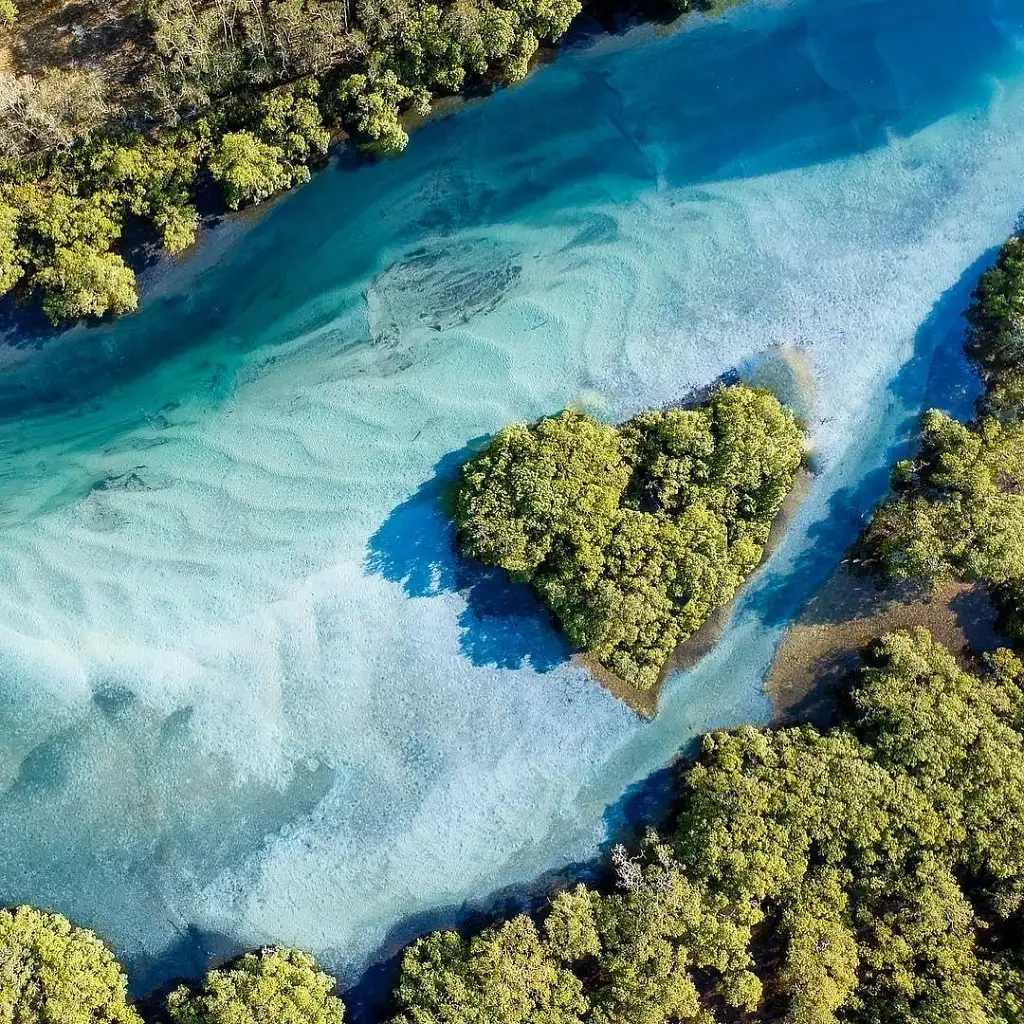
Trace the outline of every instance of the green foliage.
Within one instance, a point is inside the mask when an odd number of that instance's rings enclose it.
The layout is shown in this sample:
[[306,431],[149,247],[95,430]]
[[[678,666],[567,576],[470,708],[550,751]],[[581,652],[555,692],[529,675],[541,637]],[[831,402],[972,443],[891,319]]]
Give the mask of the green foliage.
[[[541,39],[557,40],[579,9],[578,0],[451,0],[418,5],[389,0],[139,0],[140,14],[152,37],[136,74],[115,85],[96,67],[44,67],[30,74],[0,71],[6,101],[0,115],[0,156],[10,158],[0,170],[0,292],[42,290],[47,313],[56,319],[103,315],[134,309],[134,282],[117,249],[127,218],[144,218],[170,253],[192,246],[199,228],[194,199],[198,180],[207,168],[221,187],[226,207],[237,209],[309,180],[311,168],[324,160],[333,130],[342,128],[380,154],[399,153],[409,140],[401,119],[408,110],[426,114],[434,95],[522,77]],[[101,210],[108,229],[62,240],[52,224],[61,207]],[[11,25],[17,13],[13,0],[0,0],[0,25]],[[155,126],[145,137],[123,129],[142,123]]]
[[899,462],[893,472],[894,497],[878,509],[864,538],[864,553],[885,575],[918,580],[931,585],[951,579],[988,582],[1003,606],[1008,630],[1024,635],[1024,426],[1024,238],[1014,236],[1006,243],[995,265],[981,277],[968,313],[968,351],[981,373],[986,387],[978,418],[970,425],[961,424],[932,409],[922,420],[921,449],[918,459]]
[[54,249],[76,245],[92,248],[106,248],[120,235],[121,224],[102,195],[79,196],[68,191],[60,190],[47,192],[33,185],[18,187],[14,194],[34,234],[41,244],[50,246]]
[[[407,145],[406,115],[427,115],[434,97],[470,89],[482,91],[524,78],[540,45],[558,41],[581,8],[580,0],[267,0],[137,0],[133,4],[92,5],[118,27],[106,34],[101,26],[87,32],[90,54],[73,67],[32,65],[30,74],[14,68],[0,71],[4,100],[0,123],[0,295],[15,289],[19,298],[41,289],[48,314],[56,319],[103,315],[134,309],[134,285],[119,246],[126,220],[142,217],[172,254],[193,245],[198,227],[194,193],[207,170],[221,186],[225,205],[235,210],[307,181],[326,153],[331,136],[343,132],[373,154],[399,154]],[[101,208],[111,227],[103,235],[61,242],[37,214],[38,203]],[[627,632],[639,635],[657,631],[630,594],[610,593],[593,597],[611,616],[618,606],[631,620]],[[32,17],[19,19],[15,0],[0,0],[0,27],[14,36],[32,31]],[[124,27],[137,16],[147,38],[123,45]],[[107,34],[124,49],[103,51]],[[26,50],[27,38],[13,39],[12,50]],[[148,125],[145,136],[128,130]],[[623,558],[644,558],[635,549]],[[745,544],[731,540],[737,555]]]
[[194,181],[209,141],[205,124],[198,124],[167,139],[145,138],[137,134],[96,138],[17,174],[9,173],[6,185],[0,178],[0,294],[13,288],[42,289],[46,313],[54,320],[125,313],[137,307],[134,275],[116,250],[126,219],[136,217],[150,221],[171,253],[188,247],[195,239],[198,221],[193,200]]
[[55,250],[52,264],[39,271],[35,279],[44,292],[43,309],[54,323],[86,316],[102,316],[109,313],[117,315],[132,311],[137,307],[138,300],[134,275],[119,255],[76,246],[67,247],[59,246]]
[[[683,861],[706,886],[727,896],[758,922],[771,922],[787,953],[777,982],[790,996],[790,1021],[833,1021],[840,1006],[855,1010],[854,1020],[985,1021],[984,972],[977,948],[982,931],[1017,913],[1024,868],[1024,739],[1016,728],[1023,705],[1015,664],[982,679],[968,674],[925,632],[893,634],[878,644],[853,694],[855,721],[823,735],[808,727],[765,734],[752,729],[706,738],[701,762],[687,774],[686,806],[678,832]],[[985,879],[965,892],[961,878]]]
[[1024,970],[1019,953],[1016,958],[1009,958],[986,965],[985,979],[987,983],[987,994],[992,1024],[1024,1024]]
[[213,0],[201,4],[183,0],[144,0],[143,8],[151,26],[154,46],[161,59],[159,68],[149,81],[149,89],[165,117],[172,120],[180,110],[202,110],[227,93],[253,86],[265,86],[306,75],[321,75],[353,49],[346,3],[335,0]]
[[137,306],[134,275],[115,250],[127,218],[141,217],[154,227],[169,252],[179,252],[194,243],[199,222],[194,203],[195,180],[205,161],[222,186],[229,206],[257,202],[279,190],[309,179],[309,164],[323,158],[330,140],[316,102],[318,85],[307,81],[264,94],[250,109],[256,132],[226,132],[212,149],[211,126],[203,120],[160,137],[144,137],[136,133],[97,138],[50,157],[34,168],[24,167],[0,188],[0,294],[20,284],[43,290],[44,311],[55,321],[128,312]]
[[19,237],[19,209],[6,203],[0,202],[0,294],[5,293],[15,286],[25,273],[25,255],[20,246]]
[[402,0],[386,0],[360,8],[370,49],[365,64],[343,79],[337,94],[347,121],[380,152],[399,153],[408,142],[399,115],[406,106],[422,114],[429,110],[431,94],[457,92],[470,81],[488,78],[509,82],[520,81],[527,73],[529,62],[543,39],[553,41],[561,36],[580,9],[579,0],[477,0],[455,0],[449,3],[428,3],[415,8]]
[[200,992],[195,992],[184,986],[172,992],[167,1000],[168,1013],[174,1024],[343,1024],[344,1010],[342,1002],[335,994],[335,981],[318,968],[312,957],[298,950],[281,948],[266,948],[254,953],[246,954],[228,968],[210,971]]
[[985,392],[977,419],[970,425],[960,424],[934,409],[923,416],[920,453],[916,459],[899,462],[893,473],[894,496],[877,510],[862,540],[866,561],[888,577],[912,579],[931,586],[951,580],[987,583],[1002,609],[1004,628],[1013,636],[1024,637],[1024,418],[1024,238],[1014,236],[1006,243],[995,265],[982,276],[968,313],[968,351],[983,376]]
[[103,140],[89,150],[87,156],[90,181],[97,194],[110,194],[116,190],[116,203],[134,215],[149,218],[160,231],[165,246],[171,254],[185,249],[195,241],[198,221],[192,198],[193,183],[203,154],[205,141],[202,132],[188,133],[182,131],[177,134],[173,145],[164,145],[135,136],[114,140]]
[[337,96],[351,121],[360,134],[371,140],[382,154],[396,154],[404,150],[408,142],[408,136],[401,124],[398,111],[401,103],[412,96],[412,91],[401,83],[393,70],[379,71],[372,69],[366,74],[361,73],[348,76],[339,87]]
[[73,926],[64,917],[26,907],[0,911],[0,1021],[4,1024],[141,1024],[141,1019],[127,1001],[127,984],[125,976],[111,953],[94,934]]
[[790,995],[790,1005],[785,1020],[791,1024],[837,1024],[836,1012],[847,1003],[857,986],[859,962],[858,945],[848,917],[848,899],[840,872],[833,867],[816,872],[810,872],[782,913],[779,929],[787,944],[784,961],[779,972],[779,986]]
[[0,294],[24,282],[44,292],[44,309],[54,322],[85,315],[99,316],[133,310],[137,303],[134,275],[112,248],[121,233],[122,213],[113,205],[117,199],[105,194],[80,195],[71,187],[48,188],[31,181],[0,189]]
[[463,553],[508,571],[514,579],[530,582],[560,621],[568,639],[624,679],[641,687],[651,687],[674,646],[698,629],[713,609],[728,600],[761,559],[773,519],[792,484],[803,453],[803,434],[789,413],[768,393],[740,386],[722,389],[702,407],[643,414],[617,430],[574,412],[502,430],[486,450],[465,466],[454,512]]
[[555,896],[544,925],[546,942],[556,957],[566,963],[574,963],[589,957],[596,956],[602,951],[596,915],[597,896],[583,885],[579,885],[573,890],[560,893]]
[[453,932],[439,932],[413,943],[403,956],[401,980],[394,996],[401,1010],[394,1024],[508,1024],[580,1024],[587,1007],[579,979],[550,955],[530,918],[521,915],[497,927],[486,930],[468,940]]
[[262,96],[256,108],[260,116],[257,132],[261,139],[280,148],[289,164],[295,181],[300,181],[307,166],[318,161],[326,154],[330,141],[330,132],[326,129],[317,101],[320,90],[318,84],[311,78],[292,86],[274,90]]
[[209,160],[210,171],[223,188],[227,205],[232,209],[237,209],[244,204],[256,204],[292,184],[292,176],[284,164],[285,154],[282,148],[260,140],[250,131],[228,133],[223,137]]
[[933,410],[923,418],[921,455],[911,470],[900,466],[898,495],[879,510],[866,535],[866,546],[888,575],[934,583],[948,579],[984,580],[997,585],[1024,578],[1024,426],[1014,419],[1004,423],[994,417],[985,417],[971,428]]
[[665,843],[649,833],[635,859],[620,846],[613,851],[617,892],[595,898],[601,952],[589,971],[595,1022],[610,1024],[627,1021],[637,1024],[663,1024],[666,1020],[704,1022],[701,993],[693,972],[700,971],[706,985],[714,985],[730,1004],[752,1008],[760,999],[760,985],[750,971],[749,930],[723,901],[692,882]]
[[[591,578],[600,571],[605,550],[618,522],[620,505],[630,474],[620,449],[618,431],[577,413],[564,411],[560,416],[541,420],[535,427],[517,423],[500,432],[486,450],[465,466],[456,512],[463,552],[491,565],[500,565],[517,580],[531,580],[550,558],[569,558],[588,567]],[[561,549],[572,545],[571,555]]]
[[1002,416],[1019,416],[1024,406],[1024,237],[1014,236],[1005,243],[995,265],[982,276],[967,314],[968,324],[968,351],[978,364],[986,385],[985,404],[989,412]]
[[[150,81],[150,92],[168,120],[182,112],[209,109],[217,98],[255,85],[262,88],[287,80],[334,71],[338,83],[331,96],[346,126],[380,153],[399,153],[409,141],[400,119],[407,107],[426,114],[432,94],[458,91],[474,80],[520,81],[541,41],[558,39],[581,8],[577,0],[459,0],[415,6],[403,0],[366,0],[356,5],[358,26],[349,22],[350,5],[342,0],[215,0],[203,5],[183,0],[146,0],[145,9],[162,64]],[[265,143],[281,146],[261,134],[251,113],[233,129],[252,132]]]

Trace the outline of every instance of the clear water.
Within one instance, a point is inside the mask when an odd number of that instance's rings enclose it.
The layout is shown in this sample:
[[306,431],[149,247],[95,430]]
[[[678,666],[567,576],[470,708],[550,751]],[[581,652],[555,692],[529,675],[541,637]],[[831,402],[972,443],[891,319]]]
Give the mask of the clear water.
[[[252,224],[222,229],[193,261],[153,278],[143,313],[124,322],[6,349],[0,425],[0,898],[51,905],[104,933],[134,968],[139,987],[203,967],[205,957],[275,939],[310,948],[350,979],[383,949],[468,902],[595,854],[629,809],[623,796],[701,730],[770,716],[761,681],[786,622],[834,564],[885,481],[882,468],[926,401],[969,407],[957,318],[976,274],[1024,206],[1024,0],[799,0],[783,7],[748,6],[669,38],[646,29],[575,50],[519,87],[419,132],[401,161],[321,176]],[[644,726],[585,676],[525,594],[455,562],[438,495],[465,448],[505,423],[579,403],[613,419],[672,400],[735,366],[785,377],[772,346],[802,351],[813,386],[802,388],[818,475],[782,546],[748,591],[712,656],[671,682],[658,722]]]

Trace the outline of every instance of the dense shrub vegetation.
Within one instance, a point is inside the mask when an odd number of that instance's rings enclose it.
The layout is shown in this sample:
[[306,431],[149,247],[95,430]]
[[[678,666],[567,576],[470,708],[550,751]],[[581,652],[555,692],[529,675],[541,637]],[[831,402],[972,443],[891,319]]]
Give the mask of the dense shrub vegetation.
[[1014,237],[1006,243],[995,266],[983,275],[968,311],[968,351],[981,372],[985,388],[974,423],[963,425],[932,409],[923,417],[920,453],[913,459],[898,463],[893,474],[894,497],[878,509],[865,536],[864,549],[869,561],[889,577],[913,579],[932,586],[951,579],[986,582],[1004,612],[1004,626],[1011,635],[1024,640],[1024,414],[1024,238]]
[[604,893],[581,887],[555,896],[539,928],[524,916],[467,939],[447,931],[419,940],[407,950],[397,994],[401,1024],[519,1024],[552,1020],[569,1024],[651,1024],[751,1020],[811,1024],[954,1021],[958,1024],[1018,1024],[1024,1011],[1024,734],[1022,665],[1006,651],[980,676],[965,671],[923,631],[890,635],[875,646],[851,694],[850,721],[823,733],[809,726],[772,731],[749,728],[706,736],[700,758],[681,777],[682,813],[667,837],[649,836],[637,855],[616,851],[616,886]]
[[310,955],[292,949],[269,948],[244,955],[230,967],[211,971],[207,976],[201,991],[195,992],[184,986],[170,993],[167,1003],[168,1012],[173,1024],[343,1024],[344,1008],[335,991],[335,981],[319,969]]
[[[111,953],[93,933],[73,926],[64,917],[26,907],[0,912],[0,1021],[4,1024],[144,1024],[141,1015],[127,1000],[127,979]],[[320,970],[310,956],[297,950],[269,948],[243,956],[229,967],[210,971],[201,990],[179,987],[167,997],[167,1016],[173,1024],[343,1024],[344,1010],[334,980]]]
[[[81,4],[16,4],[0,0],[0,45],[13,59],[0,68],[0,294],[43,292],[46,311],[53,321],[128,312],[138,305],[134,274],[123,258],[122,235],[134,219],[148,224],[171,254],[187,248],[197,236],[196,194],[207,175],[219,185],[225,205],[235,210],[303,182],[325,156],[332,132],[347,132],[358,143],[381,153],[399,153],[408,141],[401,119],[406,111],[426,112],[434,96],[522,80],[540,43],[558,40],[580,9],[580,0],[439,0],[430,4],[403,0],[111,0],[106,22],[96,25],[78,22]],[[72,38],[70,49],[46,51],[39,39]],[[694,0],[664,0],[685,10]]]
[[73,927],[65,918],[26,907],[0,911],[0,1021],[6,1024],[140,1024],[142,1019],[127,1001],[127,980],[111,953],[95,935],[85,930]]
[[769,393],[738,385],[722,389],[699,408],[644,413],[617,429],[575,412],[506,428],[464,469],[455,512],[463,552],[532,585],[559,620],[569,640],[625,680],[644,689],[654,684],[673,647],[693,633],[715,607],[727,602],[761,559],[771,524],[792,484],[803,455],[804,434],[789,412]]

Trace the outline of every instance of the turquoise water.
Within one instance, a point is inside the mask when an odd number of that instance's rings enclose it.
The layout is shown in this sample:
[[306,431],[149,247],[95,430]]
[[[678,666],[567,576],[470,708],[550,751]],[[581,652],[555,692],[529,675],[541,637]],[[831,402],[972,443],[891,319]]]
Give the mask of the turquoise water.
[[[706,728],[770,717],[761,681],[786,623],[835,563],[884,483],[884,467],[925,401],[969,409],[957,318],[978,270],[1024,208],[1024,0],[798,0],[782,7],[751,5],[668,38],[647,29],[575,49],[524,85],[418,132],[401,161],[325,174],[251,223],[220,228],[193,260],[152,274],[142,313],[117,325],[16,342],[4,352],[0,433],[0,898],[48,904],[101,931],[134,968],[139,986],[203,967],[206,958],[274,939],[309,947],[349,979],[427,920],[456,919],[463,904],[595,855],[626,814],[622,796]],[[818,474],[782,545],[740,602],[718,647],[699,667],[670,681],[659,720],[645,726],[587,678],[525,594],[455,561],[437,497],[465,450],[506,422],[578,404],[613,419],[675,399],[731,369],[786,379],[780,352],[798,352],[810,382],[791,396],[805,405]]]

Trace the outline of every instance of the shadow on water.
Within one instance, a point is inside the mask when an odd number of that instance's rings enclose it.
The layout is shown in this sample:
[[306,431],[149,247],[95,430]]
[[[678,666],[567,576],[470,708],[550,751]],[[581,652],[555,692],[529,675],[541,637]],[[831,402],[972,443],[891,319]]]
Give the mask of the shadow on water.
[[[515,668],[528,662],[541,671],[561,663],[571,653],[528,588],[510,583],[503,574],[475,567],[457,557],[448,501],[460,468],[488,439],[478,438],[438,462],[430,479],[389,515],[370,541],[366,569],[402,586],[413,599],[460,592],[468,603],[460,619],[463,652],[476,664]],[[910,450],[922,407],[936,406],[967,419],[981,387],[964,354],[962,314],[981,273],[992,263],[998,251],[994,248],[975,261],[939,299],[915,335],[913,353],[879,400],[894,402],[905,413],[895,427],[896,440],[884,452],[884,467],[864,473],[855,487],[842,490],[830,500],[828,514],[808,530],[809,545],[792,568],[749,593],[747,603],[767,626],[784,625],[798,614],[862,528],[866,516],[888,488],[888,466]],[[399,974],[401,950],[416,937],[443,927],[472,931],[516,913],[540,910],[553,892],[579,881],[608,882],[607,853],[613,843],[633,840],[645,827],[665,822],[673,809],[681,760],[697,754],[699,739],[682,746],[676,761],[633,784],[602,815],[607,839],[597,860],[565,866],[528,884],[505,888],[486,898],[414,915],[396,925],[380,948],[376,961],[345,995],[354,1023],[365,1024],[381,1019]]]
[[[389,930],[371,965],[364,969],[353,986],[340,990],[345,1003],[346,1019],[354,1024],[378,1024],[387,1018],[391,995],[397,983],[404,949],[414,940],[438,930],[455,928],[471,934],[521,913],[540,912],[553,894],[580,882],[595,883],[607,880],[607,866],[603,860],[576,863],[546,873],[526,884],[505,887],[479,899],[458,904],[452,904],[410,915]],[[247,951],[232,936],[190,926],[181,929],[179,940],[161,951],[157,957],[128,957],[124,962],[135,992],[145,993],[137,1002],[146,1019],[163,1023],[168,1019],[164,1011],[167,995],[181,984],[195,985],[210,969],[229,964]]]
[[395,508],[369,540],[365,570],[401,585],[408,597],[421,598],[459,592],[467,603],[459,618],[461,652],[475,665],[517,670],[528,664],[542,674],[567,661],[573,652],[527,585],[513,583],[502,570],[491,569],[462,559],[456,551],[454,530],[447,504],[461,467],[488,439],[480,437],[462,450],[448,454],[435,465],[433,475],[407,500]]
[[[859,475],[857,485],[839,490],[829,500],[827,514],[808,529],[804,550],[786,572],[771,575],[747,597],[744,607],[754,612],[767,627],[782,627],[796,618],[863,529],[873,508],[888,491],[891,465],[910,454],[915,446],[921,412],[928,407],[938,407],[961,419],[968,419],[981,389],[980,382],[964,352],[964,311],[981,274],[993,263],[999,251],[997,247],[980,256],[938,300],[915,335],[913,353],[877,400],[895,403],[904,413],[893,432],[897,439],[885,449],[880,466]],[[851,457],[864,458],[862,447]]]
[[181,929],[179,940],[161,951],[156,958],[141,956],[127,959],[125,965],[135,991],[147,993],[138,1003],[147,1021],[165,1021],[164,1007],[167,995],[181,984],[192,984],[203,976],[209,968],[235,959],[241,952],[237,940],[226,934],[190,926]]
[[[428,597],[457,591],[466,595],[467,607],[461,618],[463,651],[476,664],[516,667],[528,661],[542,670],[562,662],[570,653],[528,588],[512,584],[500,574],[474,567],[458,558],[446,499],[462,465],[487,439],[480,438],[438,462],[432,477],[392,513],[371,539],[366,569],[402,585],[409,597]],[[599,860],[566,866],[527,885],[506,888],[482,900],[412,916],[393,928],[380,950],[377,961],[345,995],[355,1024],[366,1024],[380,1018],[399,973],[401,949],[416,937],[439,928],[475,929],[521,911],[539,910],[552,892],[578,881],[607,880],[607,851],[613,843],[633,839],[644,827],[665,822],[675,801],[679,761],[633,784],[602,816],[608,839]],[[885,467],[905,455],[912,444],[921,407],[938,406],[966,419],[979,392],[978,381],[964,355],[962,313],[982,271],[994,261],[997,248],[980,257],[937,302],[916,334],[913,354],[888,387],[884,401],[895,401],[906,413],[895,429],[898,440],[885,451]],[[839,491],[830,501],[828,515],[808,530],[809,544],[792,569],[752,591],[747,601],[767,626],[778,626],[790,621],[813,595],[832,566],[839,561],[862,526],[866,515],[888,488],[888,467],[864,473],[856,487]],[[695,739],[680,750],[680,757],[693,756],[699,747]]]
[[[528,586],[512,583],[503,572],[477,566],[458,556],[450,513],[451,493],[462,465],[489,439],[483,436],[438,461],[430,478],[407,500],[395,508],[369,541],[365,570],[401,585],[409,598],[426,598],[458,592],[467,602],[459,618],[461,651],[476,665],[518,669],[526,664],[543,673],[565,662],[573,652]],[[564,866],[525,883],[505,887],[483,898],[411,915],[394,926],[379,948],[372,965],[361,973],[354,987],[345,992],[346,1008],[354,1024],[371,1024],[383,1018],[398,977],[402,950],[415,938],[445,927],[472,932],[518,913],[540,911],[552,893],[580,882],[598,883],[608,881],[607,852],[614,843],[633,841],[642,829],[665,821],[675,798],[678,765],[674,763],[633,784],[602,814],[606,838],[599,858]],[[695,743],[685,753],[696,752]]]
[[545,873],[527,884],[505,887],[477,900],[445,906],[409,916],[390,929],[378,952],[375,963],[364,971],[355,985],[343,991],[347,1020],[354,1024],[377,1024],[388,1017],[390,998],[398,980],[403,949],[417,938],[441,929],[455,929],[470,934],[519,914],[540,912],[554,893],[580,882],[593,883],[605,878],[604,864],[597,862],[581,862]]

